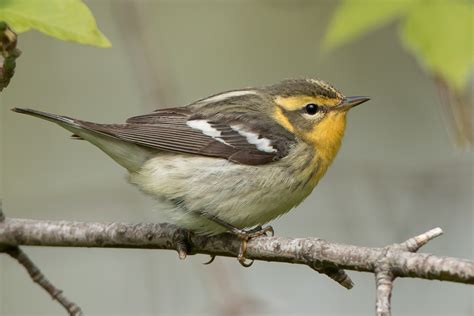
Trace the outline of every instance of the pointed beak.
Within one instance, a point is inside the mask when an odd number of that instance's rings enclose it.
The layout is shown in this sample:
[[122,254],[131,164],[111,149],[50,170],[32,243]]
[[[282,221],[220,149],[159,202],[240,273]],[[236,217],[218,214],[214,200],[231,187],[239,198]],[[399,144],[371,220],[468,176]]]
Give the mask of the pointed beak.
[[370,100],[370,98],[365,96],[353,96],[349,97],[345,97],[340,104],[336,106],[336,109],[346,111],[358,105]]

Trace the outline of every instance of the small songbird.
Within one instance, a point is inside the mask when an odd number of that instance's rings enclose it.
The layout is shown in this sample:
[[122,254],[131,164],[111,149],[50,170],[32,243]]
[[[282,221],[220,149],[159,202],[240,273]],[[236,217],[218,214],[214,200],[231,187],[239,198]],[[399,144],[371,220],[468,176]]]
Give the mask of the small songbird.
[[359,104],[368,101],[368,97],[345,97],[329,84],[317,79],[297,79],[284,81],[269,86],[226,91],[194,102],[184,107],[160,109],[148,114],[132,117],[122,124],[100,124],[30,109],[14,108],[13,111],[30,115],[54,122],[73,133],[72,138],[86,140],[98,147],[129,172],[129,181],[160,202],[160,209],[171,222],[196,233],[210,235],[229,231],[239,236],[242,240],[238,261],[245,266],[245,250],[248,239],[273,231],[270,225],[264,228],[260,226],[298,206],[310,194],[333,160],[340,147],[346,124],[346,111]]

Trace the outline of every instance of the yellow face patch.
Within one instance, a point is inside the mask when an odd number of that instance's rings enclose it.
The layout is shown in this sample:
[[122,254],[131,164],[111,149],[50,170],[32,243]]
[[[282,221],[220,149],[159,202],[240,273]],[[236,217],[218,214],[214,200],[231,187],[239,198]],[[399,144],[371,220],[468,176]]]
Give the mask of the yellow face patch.
[[274,117],[277,122],[287,130],[293,133],[295,132],[294,129],[293,125],[290,123],[288,118],[284,115],[283,110],[279,107],[274,108],[276,109],[274,113]]
[[313,122],[305,121],[312,125],[303,128],[297,123],[305,122],[303,116],[299,117],[303,120],[293,119],[290,121],[289,113],[284,112],[288,111],[301,109],[301,102],[315,102],[314,98],[306,97],[298,98],[286,98],[284,103],[280,98],[280,106],[276,106],[273,115],[274,119],[282,126],[286,129],[291,132],[314,150],[314,157],[308,165],[308,173],[312,175],[307,184],[313,187],[325,173],[327,169],[334,159],[340,147],[344,133],[346,124],[346,112],[342,111],[328,111],[320,120]]
[[315,96],[317,97],[309,96],[302,95],[301,96],[279,97],[275,98],[275,102],[284,109],[289,111],[297,110],[303,108],[307,104],[314,103],[318,105],[326,106],[331,107],[340,104],[341,100],[336,98],[330,98],[322,96]]
[[318,176],[322,175],[333,160],[339,149],[343,138],[346,124],[346,111],[330,111],[325,113],[321,118],[316,121],[312,121],[297,112],[305,107],[306,104],[313,103],[329,107],[338,105],[341,101],[337,99],[332,99],[320,96],[316,97],[304,96],[294,96],[292,97],[277,97],[275,101],[277,105],[273,114],[274,118],[279,124],[309,145],[314,149],[316,155],[312,165],[319,165],[319,169]]

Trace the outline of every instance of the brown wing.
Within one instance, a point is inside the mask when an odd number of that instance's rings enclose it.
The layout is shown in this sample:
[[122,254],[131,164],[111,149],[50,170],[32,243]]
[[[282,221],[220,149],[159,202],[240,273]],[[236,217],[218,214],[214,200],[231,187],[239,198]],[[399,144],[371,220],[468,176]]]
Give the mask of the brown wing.
[[205,118],[194,118],[190,111],[185,108],[162,109],[150,114],[129,118],[125,124],[100,124],[82,121],[76,121],[84,128],[112,136],[116,138],[142,146],[168,151],[199,155],[227,159],[233,162],[250,165],[259,165],[269,163],[280,159],[286,155],[290,144],[294,142],[294,138],[281,127],[277,127],[277,133],[271,132],[268,125],[273,123],[256,118],[243,122],[241,116],[228,113],[225,117],[217,115]]

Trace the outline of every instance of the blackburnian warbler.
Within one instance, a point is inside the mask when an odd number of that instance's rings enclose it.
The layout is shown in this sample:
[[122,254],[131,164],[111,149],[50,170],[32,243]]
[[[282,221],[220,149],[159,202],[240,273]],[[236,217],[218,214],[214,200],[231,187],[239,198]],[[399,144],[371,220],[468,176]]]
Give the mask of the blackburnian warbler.
[[366,97],[345,97],[333,87],[320,80],[310,79],[284,80],[271,86],[227,91],[197,101],[183,107],[160,109],[151,113],[130,118],[123,124],[100,124],[29,109],[13,108],[15,112],[24,113],[54,122],[73,133],[73,138],[86,140],[98,147],[129,172],[129,181],[160,202],[160,210],[175,224],[201,234],[213,234],[230,231],[242,238],[239,260],[244,266],[246,243],[248,239],[272,230],[270,226],[264,228],[260,226],[294,208],[308,196],[331,164],[341,144],[346,124],[347,110],[370,99]]

